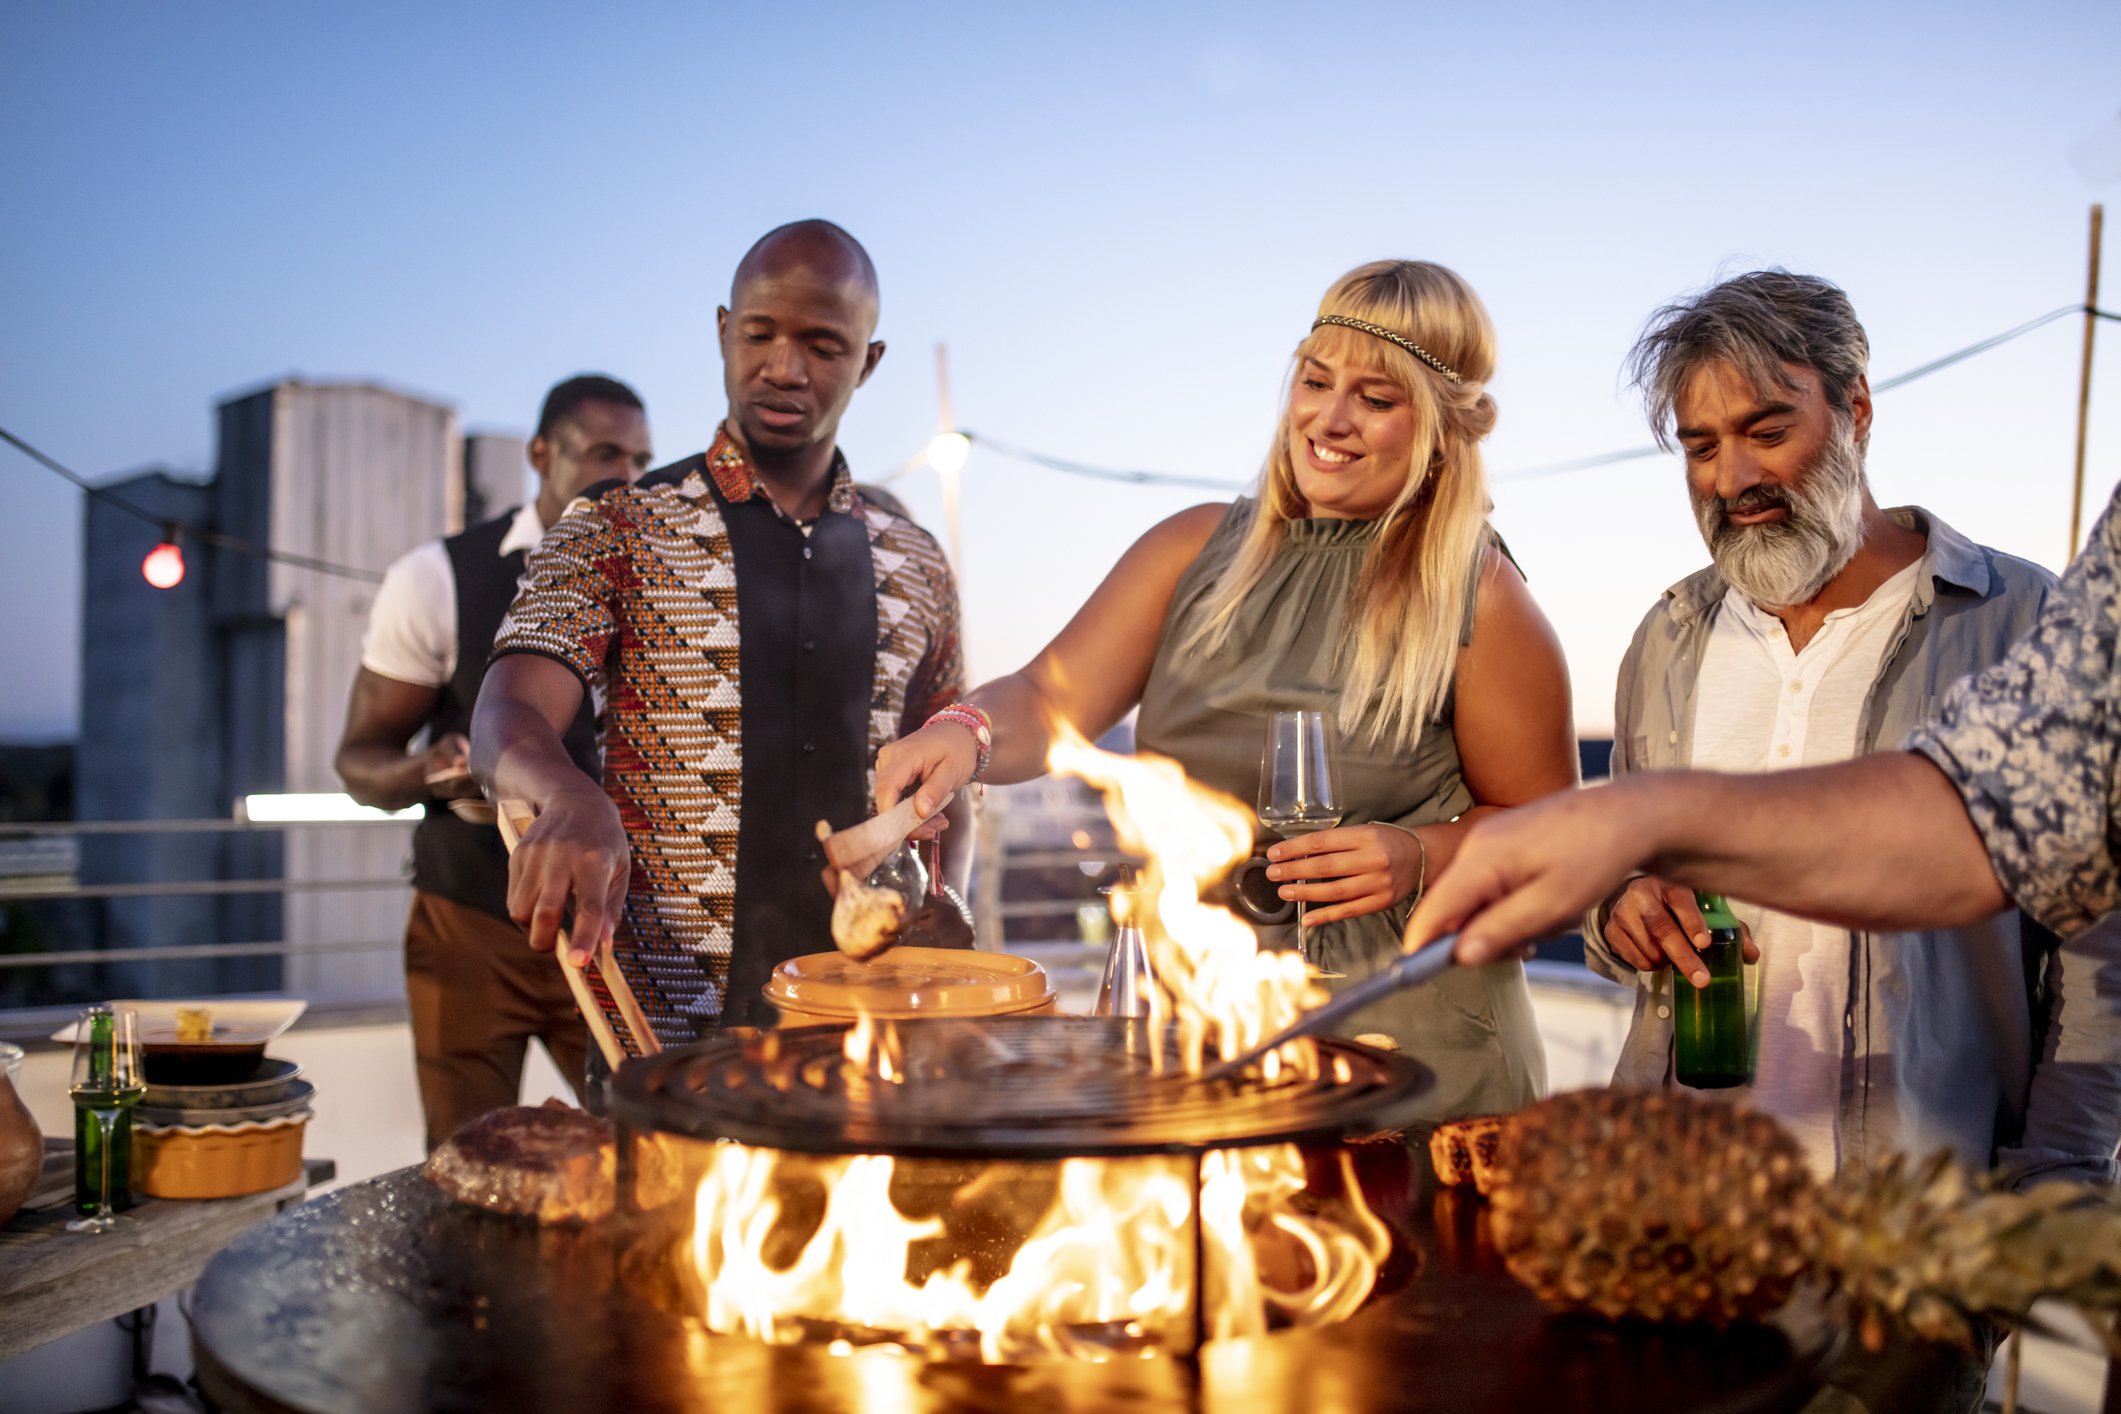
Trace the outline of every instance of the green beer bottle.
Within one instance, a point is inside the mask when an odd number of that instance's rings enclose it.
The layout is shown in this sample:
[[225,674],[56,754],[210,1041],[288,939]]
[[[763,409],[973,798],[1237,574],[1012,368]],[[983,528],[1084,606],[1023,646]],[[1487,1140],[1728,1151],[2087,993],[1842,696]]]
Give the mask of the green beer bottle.
[[[92,1107],[76,1102],[74,1208],[84,1218],[97,1215],[103,1160],[103,1132]],[[111,1127],[110,1180],[109,1207],[116,1212],[135,1206],[131,1184],[131,1113],[121,1107]],[[99,1007],[89,1014],[90,1045],[89,1084],[114,1088],[115,1018],[110,1009]]]
[[1683,977],[1675,977],[1675,1076],[1680,1084],[1699,1089],[1727,1088],[1745,1084],[1749,1078],[1749,1054],[1741,929],[1723,896],[1698,892],[1695,897],[1710,934],[1710,944],[1699,954],[1711,980],[1699,989]]

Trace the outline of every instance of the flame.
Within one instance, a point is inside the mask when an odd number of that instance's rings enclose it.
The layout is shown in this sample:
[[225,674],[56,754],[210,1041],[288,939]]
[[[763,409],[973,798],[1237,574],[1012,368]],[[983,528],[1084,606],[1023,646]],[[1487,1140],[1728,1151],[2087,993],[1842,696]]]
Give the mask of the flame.
[[870,1013],[858,1012],[856,1023],[843,1039],[842,1052],[846,1063],[843,1070],[850,1092],[862,1091],[871,1077],[893,1084],[903,1083],[905,1077],[901,1039],[894,1021],[886,1018],[879,1027]]
[[[1343,1186],[1342,1214],[1305,1215],[1290,1201],[1307,1188],[1302,1153],[1292,1144],[1210,1152],[1204,1157],[1200,1203],[1207,1248],[1209,1338],[1220,1340],[1263,1334],[1277,1315],[1281,1323],[1305,1328],[1345,1320],[1368,1298],[1390,1246],[1390,1232],[1365,1203],[1348,1154],[1338,1154]],[[1308,1285],[1285,1288],[1269,1280],[1260,1258],[1260,1247],[1270,1244],[1282,1249],[1283,1262],[1309,1274]]]
[[[1150,754],[1123,757],[1096,749],[1064,723],[1056,723],[1046,764],[1056,774],[1075,776],[1101,790],[1122,847],[1146,859],[1139,881],[1125,907],[1142,928],[1158,983],[1150,998],[1153,1030],[1173,1023],[1182,1065],[1189,1074],[1203,1069],[1209,1043],[1223,1056],[1237,1055],[1289,1025],[1327,995],[1299,953],[1260,949],[1252,929],[1228,910],[1202,901],[1202,891],[1250,856],[1254,837],[1254,814],[1233,798],[1189,780],[1176,762]],[[1269,1082],[1280,1074],[1285,1057],[1308,1076],[1317,1074],[1317,1047],[1307,1040],[1268,1055],[1261,1067]]]
[[[1202,1166],[1198,1216],[1205,1280],[1196,1281],[1194,1171],[1181,1158],[1067,1159],[1058,1164],[1057,1192],[998,1278],[982,1287],[967,1255],[922,1267],[922,1251],[953,1235],[943,1217],[908,1217],[891,1198],[898,1162],[887,1156],[811,1158],[735,1144],[717,1144],[696,1195],[689,1263],[704,1285],[707,1328],[785,1344],[825,1334],[836,1352],[884,1343],[936,1355],[975,1347],[991,1363],[1055,1354],[1094,1359],[1192,1348],[1196,1289],[1207,1303],[1203,1327],[1210,1339],[1238,1338],[1285,1326],[1311,1326],[1345,1319],[1367,1298],[1389,1246],[1389,1231],[1363,1201],[1349,1160],[1341,1158],[1344,1193],[1338,1205],[1303,1213],[1290,1201],[1306,1187],[1302,1153],[1290,1145],[1208,1153]],[[789,1246],[787,1194],[805,1185],[823,1188],[823,1210],[814,1229],[788,1261],[773,1260]]]
[[[907,1218],[889,1195],[897,1163],[884,1155],[798,1161],[770,1150],[719,1144],[697,1193],[691,1262],[706,1284],[705,1317],[709,1329],[784,1342],[803,1338],[818,1324],[923,1350],[949,1347],[952,1334],[974,1336],[983,1359],[1001,1361],[1043,1353],[1110,1355],[1113,1343],[1079,1333],[1118,1331],[1125,1347],[1171,1341],[1191,1323],[1194,1280],[1190,1166],[1166,1159],[1119,1162],[1078,1159],[1059,1164],[1058,1195],[998,1279],[980,1289],[968,1258],[958,1258],[914,1281],[915,1246],[946,1236],[942,1218]],[[824,1211],[815,1231],[785,1267],[768,1260],[784,1218],[780,1169],[791,1162],[825,1190]]]

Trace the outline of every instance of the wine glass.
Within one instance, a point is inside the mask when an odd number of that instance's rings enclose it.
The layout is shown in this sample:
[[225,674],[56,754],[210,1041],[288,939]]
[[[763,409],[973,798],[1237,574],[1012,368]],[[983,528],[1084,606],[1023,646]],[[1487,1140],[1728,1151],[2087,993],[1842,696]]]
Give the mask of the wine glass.
[[[1286,839],[1331,828],[1342,820],[1346,812],[1338,778],[1337,733],[1332,713],[1318,710],[1286,710],[1273,713],[1267,727],[1259,791],[1258,816],[1263,826]],[[1297,900],[1298,949],[1310,961],[1303,900]]]
[[[97,1209],[94,1215],[68,1222],[67,1231],[103,1233],[115,1229],[121,1221],[111,1213],[111,1160],[114,1128],[119,1115],[140,1099],[146,1087],[140,1066],[135,1013],[98,1006],[85,1013],[77,1024],[70,1093],[77,1108],[89,1111],[96,1120]],[[121,1181],[129,1182],[129,1175],[120,1175]]]

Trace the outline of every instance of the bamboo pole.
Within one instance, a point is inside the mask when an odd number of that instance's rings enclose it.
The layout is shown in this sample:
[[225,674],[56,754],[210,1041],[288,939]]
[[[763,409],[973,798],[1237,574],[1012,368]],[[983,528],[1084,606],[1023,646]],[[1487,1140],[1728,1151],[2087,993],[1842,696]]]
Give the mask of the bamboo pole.
[[2080,380],[2080,389],[2075,450],[2069,557],[2073,559],[2080,546],[2085,466],[2088,440],[2088,421],[2099,288],[2104,205],[2093,204],[2090,214],[2090,244]]

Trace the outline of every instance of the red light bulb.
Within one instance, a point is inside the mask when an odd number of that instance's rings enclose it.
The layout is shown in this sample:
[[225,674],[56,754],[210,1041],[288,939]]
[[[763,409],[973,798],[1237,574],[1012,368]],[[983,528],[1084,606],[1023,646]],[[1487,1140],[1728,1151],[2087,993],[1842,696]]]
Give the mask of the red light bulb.
[[156,546],[144,559],[141,566],[142,575],[151,586],[165,590],[173,588],[182,582],[185,574],[185,566],[181,549],[173,541],[164,541]]

